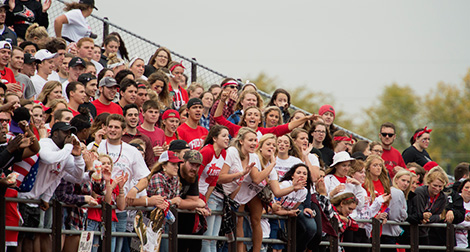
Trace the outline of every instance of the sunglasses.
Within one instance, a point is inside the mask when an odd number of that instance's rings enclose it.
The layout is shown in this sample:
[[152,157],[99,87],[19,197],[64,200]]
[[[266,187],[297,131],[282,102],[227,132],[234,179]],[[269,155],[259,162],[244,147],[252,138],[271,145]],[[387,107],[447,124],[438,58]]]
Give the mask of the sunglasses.
[[388,136],[390,138],[394,136],[396,134],[392,133],[380,133],[383,137],[387,137]]

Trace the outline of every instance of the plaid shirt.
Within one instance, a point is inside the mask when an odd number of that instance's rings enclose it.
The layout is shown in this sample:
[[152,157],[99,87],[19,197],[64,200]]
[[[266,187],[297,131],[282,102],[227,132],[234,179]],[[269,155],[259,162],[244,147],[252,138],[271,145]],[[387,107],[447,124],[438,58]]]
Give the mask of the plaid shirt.
[[210,130],[210,119],[211,117],[210,112],[206,118],[204,114],[202,114],[200,121],[200,125],[208,130]]
[[66,181],[62,178],[61,182],[55,191],[55,195],[59,201],[64,202],[62,203],[73,205],[77,205],[77,207],[68,207],[63,209],[67,213],[67,217],[64,220],[64,224],[67,230],[73,227],[79,230],[83,230],[84,224],[84,213],[83,209],[78,206],[86,204],[84,195],[79,195],[81,192],[81,190],[75,190],[75,184]]
[[178,176],[170,177],[166,175],[163,171],[162,171],[153,175],[149,181],[149,183],[147,189],[147,195],[150,197],[154,195],[160,195],[164,197],[166,195],[167,199],[171,199],[179,195],[179,185]]
[[[226,105],[224,106],[223,113],[222,112],[223,117],[227,119],[232,115],[234,111],[234,107],[236,103],[234,100],[230,99],[228,99],[228,101]],[[215,121],[214,116],[215,112],[220,101],[220,99],[216,101],[215,101],[210,111],[210,116],[209,120],[210,120],[209,126],[211,127],[217,124]]]

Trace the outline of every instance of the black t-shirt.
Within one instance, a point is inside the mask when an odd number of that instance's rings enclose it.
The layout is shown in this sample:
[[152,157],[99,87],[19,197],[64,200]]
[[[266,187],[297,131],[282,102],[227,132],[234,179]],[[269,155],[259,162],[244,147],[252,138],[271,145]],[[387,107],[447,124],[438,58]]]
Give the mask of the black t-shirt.
[[405,164],[407,164],[411,162],[415,162],[421,166],[424,166],[427,162],[432,161],[432,160],[426,150],[424,150],[421,152],[417,150],[414,146],[409,147],[403,151],[402,156],[404,160]]
[[178,172],[179,179],[180,183],[180,196],[182,199],[186,199],[187,196],[199,196],[198,184],[198,180],[197,176],[196,179],[194,183],[190,183],[188,182],[182,177],[180,172],[182,168],[180,168]]
[[157,70],[154,66],[150,65],[145,65],[144,76],[148,77],[153,73],[157,71]]
[[[6,168],[8,168],[14,164],[14,163],[22,161],[22,157],[24,150],[25,149],[22,149],[18,150],[13,153],[9,153],[7,150],[7,143],[5,143],[0,145],[0,174],[2,170],[4,173]],[[7,175],[11,172],[6,172]]]
[[12,13],[8,11],[6,21],[7,26],[13,25],[14,29],[16,33],[19,38],[24,38],[27,28],[32,24],[37,22],[40,26],[44,26],[47,30],[49,23],[48,14],[42,12],[42,5],[40,1],[32,0],[25,1],[17,0],[15,2],[15,7]]
[[80,105],[79,106],[79,110],[83,107],[88,109],[93,119],[94,118],[95,118],[97,114],[97,112],[95,106],[90,102],[86,102]]
[[332,164],[334,153],[335,155],[334,151],[329,148],[325,146],[323,148],[319,149],[322,155],[322,158],[325,163],[325,165],[330,166]]

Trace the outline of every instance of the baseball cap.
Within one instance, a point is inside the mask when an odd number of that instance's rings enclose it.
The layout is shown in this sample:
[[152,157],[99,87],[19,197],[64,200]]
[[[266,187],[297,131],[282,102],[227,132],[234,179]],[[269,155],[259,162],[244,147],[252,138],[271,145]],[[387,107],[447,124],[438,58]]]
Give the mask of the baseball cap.
[[201,105],[202,107],[203,103],[202,105],[202,100],[198,98],[192,98],[188,101],[187,106],[188,110],[191,107],[195,105]]
[[83,73],[85,74],[82,74],[78,77],[78,81],[85,85],[90,81],[94,79],[97,79],[96,76],[95,76],[90,73]]
[[102,86],[109,87],[118,86],[119,88],[119,85],[115,79],[111,77],[104,77],[99,83],[99,87],[104,87]]
[[93,0],[80,0],[79,3],[86,4],[91,6],[95,9],[98,10],[98,9],[95,5],[95,1]]
[[190,149],[190,148],[187,142],[183,140],[174,140],[170,143],[169,148],[169,150],[172,151],[177,151],[181,150]]
[[12,48],[11,44],[9,42],[5,41],[0,41],[0,49],[6,49],[11,50]]
[[68,65],[68,67],[74,67],[80,65],[84,67],[85,69],[86,67],[85,61],[81,58],[79,57],[75,57],[71,59]]
[[7,8],[8,11],[10,8],[7,0],[0,2],[0,8],[4,8],[3,7]]
[[51,134],[56,131],[59,130],[65,131],[72,130],[72,133],[76,133],[77,130],[76,127],[72,126],[69,123],[65,122],[57,122],[56,124],[55,122],[51,130]]
[[35,56],[29,53],[25,53],[24,56],[24,63],[27,64],[31,64],[35,62],[38,63],[36,62],[40,62],[40,60],[36,59]]
[[190,163],[202,164],[203,159],[202,155],[199,151],[195,150],[191,150],[187,152],[186,152],[183,157],[184,160],[189,162]]
[[171,109],[169,109],[165,111],[162,116],[162,120],[164,120],[170,118],[176,118],[180,119],[180,115],[179,115],[178,111]]
[[178,163],[182,163],[183,161],[179,159],[176,153],[172,151],[164,151],[160,156],[158,160],[159,163],[165,162]]
[[56,53],[52,53],[50,52],[46,49],[41,49],[37,51],[34,57],[39,61],[41,62],[45,60],[54,58],[56,57]]

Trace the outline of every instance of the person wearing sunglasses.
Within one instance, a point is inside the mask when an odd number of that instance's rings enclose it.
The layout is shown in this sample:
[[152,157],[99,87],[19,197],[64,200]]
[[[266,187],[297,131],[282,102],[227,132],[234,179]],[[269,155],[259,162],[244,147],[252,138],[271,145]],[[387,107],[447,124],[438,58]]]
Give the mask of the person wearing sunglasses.
[[388,171],[390,176],[392,179],[396,173],[400,168],[399,167],[405,168],[406,165],[399,151],[392,146],[393,143],[396,137],[396,133],[395,124],[388,122],[381,125],[380,130],[379,137],[381,141],[383,149],[382,158]]
[[[210,113],[210,118],[209,127],[211,127],[217,124],[215,121],[214,116],[215,112],[220,101],[220,94],[221,94],[223,90],[238,90],[239,88],[239,84],[235,79],[231,78],[226,78],[220,83],[221,90],[217,96],[213,96],[215,100],[211,108]],[[239,95],[235,95],[230,97],[226,102],[224,106],[223,115],[225,118],[229,118],[234,112],[234,108],[236,104]]]

